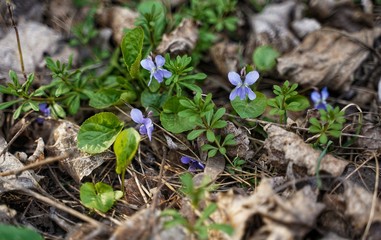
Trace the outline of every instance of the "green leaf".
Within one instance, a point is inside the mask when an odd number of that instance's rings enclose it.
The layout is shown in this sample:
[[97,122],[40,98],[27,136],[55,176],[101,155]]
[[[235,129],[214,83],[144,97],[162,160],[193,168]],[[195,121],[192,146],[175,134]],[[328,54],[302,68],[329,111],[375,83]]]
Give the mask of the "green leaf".
[[124,36],[121,43],[121,48],[123,56],[124,61],[130,74],[132,78],[137,78],[137,77],[139,73],[140,66],[140,62],[142,57],[142,52],[144,37],[144,32],[142,28],[141,27],[137,27],[133,29],[128,31]]
[[0,110],[6,109],[7,108],[19,102],[23,101],[23,99],[15,99],[17,100],[13,100],[8,102],[0,103]]
[[232,101],[231,100],[231,105],[241,118],[255,118],[261,115],[265,110],[267,105],[267,101],[266,96],[262,93],[256,91],[256,97],[254,100],[250,101],[249,99],[241,100],[239,99],[241,98],[237,98]]
[[80,107],[80,96],[79,94],[75,94],[67,99],[68,113],[72,115],[75,115],[78,111]]
[[91,95],[90,98],[89,105],[92,107],[99,109],[101,109],[109,107],[117,103],[120,98],[121,94],[121,92],[114,89],[103,89]]
[[23,108],[25,105],[25,103],[24,103],[18,107],[15,111],[13,115],[13,119],[17,119],[19,117],[23,110]]
[[260,46],[254,51],[253,58],[254,63],[259,71],[267,71],[271,70],[275,67],[276,63],[276,58],[280,56],[280,53],[276,50],[270,46]]
[[213,126],[216,121],[218,120],[225,114],[226,110],[225,108],[219,108],[213,116],[211,124]]
[[108,112],[103,112],[95,115],[86,120],[81,126],[78,135],[78,148],[87,153],[94,154],[103,152],[109,148],[115,140],[122,129],[124,124],[115,114]]
[[63,82],[62,81],[59,85],[58,83],[58,86],[54,93],[55,97],[58,97],[67,93],[71,91],[71,88],[68,86]]
[[32,240],[42,240],[44,239],[41,235],[34,231],[30,229],[26,228],[17,227],[10,225],[0,224],[0,239],[5,240],[21,240],[25,239]]
[[286,110],[291,111],[302,111],[306,109],[310,106],[309,100],[305,97],[300,95],[296,95],[287,99],[286,101],[287,107],[286,105]]
[[147,89],[145,89],[142,93],[140,99],[142,106],[149,109],[151,111],[153,111],[153,115],[156,116],[160,115],[159,114],[158,110],[163,104],[167,98],[167,94],[161,94],[157,92],[155,93],[151,92]]
[[35,111],[39,111],[39,107],[37,103],[33,101],[28,101],[29,106]]
[[65,110],[57,103],[53,103],[51,106],[52,114],[60,118],[65,118],[66,116]]
[[210,158],[214,157],[217,153],[218,149],[213,149],[208,152],[208,157]]
[[115,201],[115,194],[112,187],[110,185],[100,182],[96,183],[95,185],[92,183],[87,182],[83,184],[80,188],[80,199],[83,205],[88,208],[92,209],[96,209],[104,213],[106,213],[113,205]]
[[160,115],[160,120],[163,127],[167,130],[173,133],[179,133],[193,129],[195,123],[188,118],[179,116],[178,113],[186,109],[186,108],[182,106],[179,102],[179,100],[184,99],[186,98],[182,97],[178,97],[174,96],[167,100],[165,104],[163,106],[163,110]]
[[310,126],[308,131],[311,133],[320,133],[321,131],[321,129],[317,126],[314,125]]
[[319,126],[320,126],[320,123],[317,118],[313,117],[309,119],[309,121],[312,125]]
[[328,142],[328,138],[326,134],[324,133],[320,135],[322,136],[319,137],[319,142],[322,144],[326,144]]
[[16,75],[15,71],[11,70],[9,72],[9,76],[12,81],[13,81],[15,88],[18,88],[16,89],[20,88],[21,85],[20,85],[17,74]]
[[341,131],[337,130],[330,130],[326,132],[333,137],[338,138],[341,136]]
[[126,167],[130,164],[132,160],[135,155],[139,145],[140,140],[140,136],[138,132],[133,128],[128,128],[119,133],[115,141],[114,146],[114,150],[116,157],[117,164],[116,165],[116,174],[120,174],[125,171]]
[[212,130],[208,129],[206,133],[207,139],[209,142],[214,142],[216,138],[214,132]]
[[217,122],[212,125],[212,127],[216,129],[223,128],[227,125],[227,122],[224,120],[218,120]]
[[187,135],[187,139],[189,140],[193,140],[200,136],[200,135],[207,130],[204,129],[197,129],[192,131]]
[[210,229],[212,229],[224,232],[229,235],[232,236],[234,232],[234,228],[230,225],[226,224],[222,224],[212,223],[213,224],[209,224],[208,227]]

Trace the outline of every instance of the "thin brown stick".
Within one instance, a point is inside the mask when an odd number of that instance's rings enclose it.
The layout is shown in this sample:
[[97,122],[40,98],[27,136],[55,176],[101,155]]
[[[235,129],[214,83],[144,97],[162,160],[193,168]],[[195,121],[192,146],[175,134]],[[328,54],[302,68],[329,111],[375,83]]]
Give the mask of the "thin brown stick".
[[39,167],[43,165],[49,164],[55,162],[69,157],[69,154],[65,153],[67,154],[59,155],[61,156],[52,157],[45,159],[45,160],[33,163],[21,168],[4,172],[0,173],[0,177],[3,177],[11,175],[15,175],[19,174],[24,171],[31,169],[33,169]]
[[11,5],[10,0],[7,0],[6,3],[8,10],[11,19],[12,25],[15,31],[18,48],[19,58],[20,58],[21,70],[23,75],[25,79],[26,82],[27,80],[27,76],[26,76],[24,64],[22,51],[21,47],[21,43],[17,26],[16,25],[13,16],[13,12],[11,8]]
[[368,221],[362,237],[362,240],[368,239],[367,238],[367,236],[369,232],[375,212],[375,209],[377,205],[378,199],[377,197],[379,181],[379,166],[378,159],[375,153],[373,153],[374,159],[375,159],[376,169],[376,176],[374,190],[372,199],[372,203]]
[[66,212],[71,215],[86,222],[87,222],[92,225],[99,228],[103,226],[103,224],[79,212],[65,205],[58,201],[56,201],[40,194],[29,189],[25,188],[21,188],[20,191],[27,195],[28,195],[45,203],[56,208]]

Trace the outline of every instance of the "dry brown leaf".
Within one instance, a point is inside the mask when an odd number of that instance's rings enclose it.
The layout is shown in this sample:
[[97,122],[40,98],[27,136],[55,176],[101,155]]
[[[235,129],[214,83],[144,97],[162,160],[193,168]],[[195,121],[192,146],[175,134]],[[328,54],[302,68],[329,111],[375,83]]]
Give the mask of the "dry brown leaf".
[[226,41],[221,42],[217,43],[211,47],[209,52],[212,59],[214,63],[219,71],[223,76],[227,76],[230,71],[237,71],[238,61],[239,45],[235,43],[233,43]]
[[[23,54],[23,59],[26,73],[34,72],[36,68],[45,64],[44,58],[48,55],[53,57],[54,59],[66,62],[70,55],[73,54],[73,58],[75,63],[77,53],[74,50],[66,46],[62,46],[60,42],[61,35],[44,25],[36,22],[31,21],[25,23],[19,24],[18,28]],[[16,42],[16,37],[13,28],[9,28],[9,30],[5,37],[0,40],[0,79],[4,78],[8,79],[8,74],[10,69],[14,70],[17,73],[21,74],[21,69],[18,50]],[[60,57],[57,59],[57,53]],[[20,77],[21,82],[24,79]]]
[[[346,209],[345,213],[351,220],[352,225],[357,234],[362,234],[363,231],[369,220],[372,206],[374,206],[373,218],[371,219],[371,223],[375,224],[376,222],[381,223],[381,202],[377,197],[373,203],[373,198],[372,193],[370,193],[363,188],[356,185],[350,182],[345,183],[344,197],[346,205]],[[376,238],[372,238],[368,236],[370,240],[371,239],[378,239]]]
[[176,226],[165,230],[163,229],[163,225],[164,221],[169,219],[163,218],[159,218],[161,211],[149,209],[141,210],[135,214],[129,219],[121,224],[115,231],[109,240],[123,240],[127,239],[132,240],[140,240],[144,239],[159,240],[163,239],[170,240],[184,240],[188,239],[184,231],[180,226]]
[[233,123],[228,121],[228,122],[227,126],[223,129],[223,135],[232,134],[233,134],[235,138],[234,138],[237,144],[231,147],[227,147],[227,155],[230,157],[239,157],[246,160],[253,158],[254,152],[255,151],[251,150],[252,146],[251,147],[249,138],[248,133],[248,131],[243,128],[237,128]]
[[207,177],[207,180],[212,182],[216,180],[219,175],[224,171],[225,167],[225,160],[223,156],[221,155],[215,155],[217,156],[208,159],[205,167],[204,172],[196,174],[193,179],[194,184],[197,186],[201,185],[202,182],[205,177]]
[[359,7],[354,4],[352,0],[342,0],[338,1],[326,0],[310,0],[309,3],[310,11],[312,15],[319,19],[319,21],[323,22],[325,26],[329,26],[333,28],[341,29],[349,32],[353,32],[361,30],[365,28],[372,28],[373,24],[372,14],[367,14],[362,11]]
[[317,203],[317,195],[308,185],[287,198],[283,198],[275,193],[273,189],[271,179],[262,179],[260,184],[257,188],[255,193],[248,197],[242,198],[235,196],[230,193],[220,195],[217,201],[219,212],[213,216],[216,221],[220,221],[231,224],[236,229],[232,239],[301,239],[306,233],[312,229],[315,223],[315,219],[324,208],[324,204]]
[[372,46],[374,39],[381,35],[381,29],[377,29],[371,30],[364,30],[356,33],[348,34],[331,29],[321,29],[313,32],[307,35],[299,46],[291,52],[282,56],[278,60],[277,69],[280,74],[292,81],[300,84],[305,87],[314,86],[322,87],[326,86],[330,89],[340,91],[347,90],[351,85],[351,77],[355,71],[368,56],[369,50],[363,46]]
[[[299,40],[295,36],[288,28],[289,24],[294,20],[292,16],[299,15],[294,13],[301,11],[302,6],[294,1],[286,1],[279,4],[270,4],[266,6],[260,14],[253,15],[250,20],[251,27],[253,28],[254,32],[250,40],[255,42],[248,45],[254,45],[254,48],[258,46],[266,45],[270,45],[277,49],[279,52],[283,53],[287,52],[291,50],[299,44]],[[248,52],[252,54],[253,50]]]
[[65,120],[59,120],[58,125],[52,132],[51,136],[49,140],[50,145],[46,147],[48,154],[54,156],[58,156],[67,153],[70,157],[59,162],[61,168],[69,174],[75,181],[79,183],[84,176],[88,176],[92,171],[98,167],[103,163],[105,158],[110,154],[106,153],[103,153],[95,155],[91,155],[80,151],[77,147],[77,135],[79,130],[79,126],[69,121]]
[[[314,149],[296,134],[285,130],[283,128],[270,124],[265,126],[264,130],[268,133],[268,137],[265,141],[264,147],[268,152],[268,159],[271,163],[286,166],[290,162],[300,167],[306,167],[308,175],[314,175],[317,167],[317,160],[320,156],[320,152]],[[336,158],[328,154],[321,160],[320,170],[322,170],[336,177],[341,175],[348,163],[348,162]]]
[[98,24],[102,27],[108,27],[112,29],[113,34],[113,38],[117,45],[121,45],[120,44],[124,35],[124,29],[131,29],[135,27],[134,23],[136,19],[139,15],[138,13],[127,8],[115,6],[108,8],[104,9],[100,9],[97,13],[97,20]]
[[[20,174],[16,175],[11,175],[3,177],[0,177],[0,194],[6,192],[24,188],[37,188],[39,187],[38,183],[41,177],[35,174],[33,170],[24,171]],[[0,172],[5,172],[12,171],[23,168],[25,166],[15,156],[8,152],[5,152],[3,156],[1,156],[0,161]],[[7,144],[4,138],[0,137],[0,152],[3,151]]]
[[196,43],[198,39],[198,28],[196,22],[190,19],[183,19],[177,28],[168,34],[164,34],[161,42],[157,48],[156,51],[160,54],[170,53],[172,56],[188,54],[192,52],[195,47]]

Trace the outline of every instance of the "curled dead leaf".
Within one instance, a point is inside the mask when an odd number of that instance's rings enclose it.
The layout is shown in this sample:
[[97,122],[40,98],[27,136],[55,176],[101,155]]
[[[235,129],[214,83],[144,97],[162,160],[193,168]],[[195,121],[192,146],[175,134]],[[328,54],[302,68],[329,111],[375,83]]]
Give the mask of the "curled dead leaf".
[[[268,133],[268,137],[265,141],[264,147],[268,152],[268,160],[275,165],[282,165],[284,166],[291,162],[295,165],[306,168],[309,175],[314,175],[317,167],[317,160],[320,156],[320,152],[314,149],[296,134],[285,130],[283,128],[270,124],[265,126],[264,130]],[[328,154],[321,159],[320,169],[336,177],[341,175],[348,163],[348,162],[334,157]]]
[[306,186],[287,198],[280,197],[273,189],[272,179],[262,179],[261,183],[257,188],[255,193],[247,197],[239,197],[235,196],[230,192],[226,194],[221,194],[217,200],[218,208],[217,213],[213,215],[214,220],[229,223],[234,227],[235,233],[231,239],[301,239],[314,227],[316,218],[324,208],[324,204],[317,203],[317,193],[312,191],[311,186]]
[[330,89],[340,91],[347,90],[351,84],[351,77],[355,71],[367,57],[370,52],[369,48],[363,46],[372,46],[375,39],[381,35],[381,29],[366,30],[350,34],[331,29],[324,28],[308,34],[300,45],[291,52],[278,58],[277,71],[288,79],[305,87],[316,86],[321,87],[326,86]]
[[138,13],[127,8],[115,6],[108,8],[104,9],[100,9],[97,13],[97,20],[98,24],[102,27],[108,27],[112,29],[114,42],[115,41],[119,46],[121,42],[124,35],[124,29],[131,29],[135,27],[134,23],[136,19],[139,15]]
[[196,22],[191,19],[183,19],[179,26],[169,34],[164,34],[164,35],[160,44],[157,48],[157,52],[160,54],[169,53],[174,56],[186,54],[190,54],[195,47],[196,43],[198,39],[198,28]]

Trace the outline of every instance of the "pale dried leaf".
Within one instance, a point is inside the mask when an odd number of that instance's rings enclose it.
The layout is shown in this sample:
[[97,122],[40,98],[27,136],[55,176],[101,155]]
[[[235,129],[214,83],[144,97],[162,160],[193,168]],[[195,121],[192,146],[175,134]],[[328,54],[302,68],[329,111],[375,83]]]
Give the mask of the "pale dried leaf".
[[202,182],[205,177],[209,178],[207,180],[212,182],[216,180],[219,175],[224,171],[225,167],[225,160],[223,156],[219,154],[215,155],[217,156],[208,159],[205,167],[204,172],[196,174],[193,179],[194,182],[196,186],[200,186]]
[[61,168],[69,174],[75,181],[80,182],[83,177],[88,175],[95,169],[101,165],[104,161],[103,159],[107,157],[108,153],[103,153],[95,155],[91,155],[80,151],[77,147],[77,135],[79,130],[79,126],[69,121],[65,120],[59,120],[58,125],[52,132],[50,140],[51,146],[47,147],[47,150],[50,155],[57,156],[67,153],[70,157],[67,158],[59,162]]
[[[60,43],[61,35],[44,25],[36,22],[31,21],[25,23],[19,24],[18,29],[22,46],[23,59],[26,73],[34,72],[36,67],[43,66],[45,61],[44,60],[45,56],[48,55],[53,57],[57,60],[61,60],[66,62],[70,55],[74,53],[74,59],[76,59],[76,53],[74,50],[64,46]],[[8,78],[9,68],[17,72],[17,73],[21,73],[21,69],[18,50],[16,42],[16,37],[13,28],[10,28],[6,36],[0,40],[0,64],[0,78]],[[59,54],[60,58],[56,59],[55,54]]]
[[124,29],[131,29],[135,28],[134,22],[139,15],[138,13],[127,8],[123,7],[114,6],[112,7],[99,10],[97,14],[97,20],[99,25],[103,27],[108,27],[112,29],[114,42],[115,41],[119,46],[121,42],[124,35]]
[[377,198],[375,203],[373,203],[373,199],[372,193],[370,193],[363,188],[356,185],[350,182],[346,182],[345,185],[344,196],[346,205],[346,209],[345,214],[346,216],[350,217],[352,225],[357,233],[361,233],[368,222],[371,213],[372,203],[375,207],[373,216],[372,223],[377,222],[381,222],[381,201]]
[[239,157],[246,160],[253,158],[254,154],[252,147],[250,144],[250,142],[248,134],[248,130],[247,130],[243,128],[238,128],[231,122],[229,120],[227,125],[223,130],[223,134],[225,135],[229,134],[233,134],[236,142],[236,145],[228,147],[227,148],[227,154],[228,156],[233,158],[238,156]]
[[[295,165],[306,168],[309,175],[314,175],[317,167],[317,161],[320,155],[320,152],[314,149],[296,134],[283,129],[274,125],[266,125],[264,129],[268,133],[268,137],[265,141],[264,147],[268,152],[268,160],[274,164],[285,165],[291,162]],[[348,162],[338,159],[329,154],[324,156],[321,162],[320,169],[336,177],[341,175],[348,163]]]
[[234,71],[236,72],[238,68],[239,46],[237,43],[232,43],[227,41],[224,41],[217,43],[211,47],[209,52],[212,59],[219,71],[223,76],[227,76],[230,71]]
[[[248,197],[241,197],[234,196],[230,193],[221,195],[217,201],[219,209],[218,214],[214,215],[216,221],[225,221],[230,223],[236,229],[232,239],[242,239],[245,235],[245,239],[297,239],[301,238],[309,231],[313,228],[316,218],[324,208],[324,204],[317,203],[317,195],[308,185],[287,198],[283,198],[275,193],[272,186],[271,179],[262,179],[261,183],[257,188],[255,193]],[[249,228],[254,229],[250,236],[248,236],[247,229]]]
[[143,209],[136,213],[130,218],[117,227],[113,234],[108,240],[124,240],[128,236],[128,240],[139,240],[144,239],[159,240],[163,239],[172,240],[184,240],[188,239],[186,233],[185,235],[184,229],[180,226],[173,227],[165,230],[163,229],[163,225],[164,221],[169,220],[168,218],[160,218],[160,211],[156,210],[152,211],[149,207],[148,209]]
[[373,24],[372,14],[368,14],[363,12],[358,6],[356,6],[352,0],[342,0],[338,1],[326,0],[310,0],[309,3],[310,10],[313,15],[321,22],[326,26],[344,30],[349,32],[353,32],[361,30],[365,28],[372,28]]
[[343,33],[336,30],[323,28],[308,34],[300,45],[291,52],[282,56],[278,60],[277,69],[279,73],[291,81],[298,83],[304,87],[315,86],[321,87],[326,86],[330,89],[340,91],[347,90],[351,84],[351,77],[355,71],[365,59],[369,55],[369,50],[363,46],[372,46],[375,38],[381,35],[381,29],[367,30],[351,34]]
[[[28,171],[24,171],[20,174],[16,175],[11,175],[3,177],[0,177],[0,194],[5,192],[12,191],[25,188],[39,188],[38,181],[42,178],[39,176],[34,174],[34,171],[30,170]],[[0,172],[12,171],[23,168],[25,166],[16,157],[8,152],[5,152],[0,158]],[[7,144],[4,138],[0,137],[0,151],[3,151]]]
[[198,39],[198,28],[196,22],[190,19],[183,19],[177,28],[168,34],[164,34],[161,42],[157,48],[157,53],[162,54],[169,53],[174,56],[188,54],[192,53]]
[[287,52],[291,50],[299,44],[299,40],[295,36],[289,29],[288,26],[294,19],[291,17],[299,14],[291,14],[293,13],[301,11],[303,6],[293,1],[286,1],[279,4],[270,4],[266,6],[260,14],[253,15],[250,20],[250,23],[254,31],[251,41],[255,42],[254,46],[270,45],[276,48],[279,52],[283,53]]

